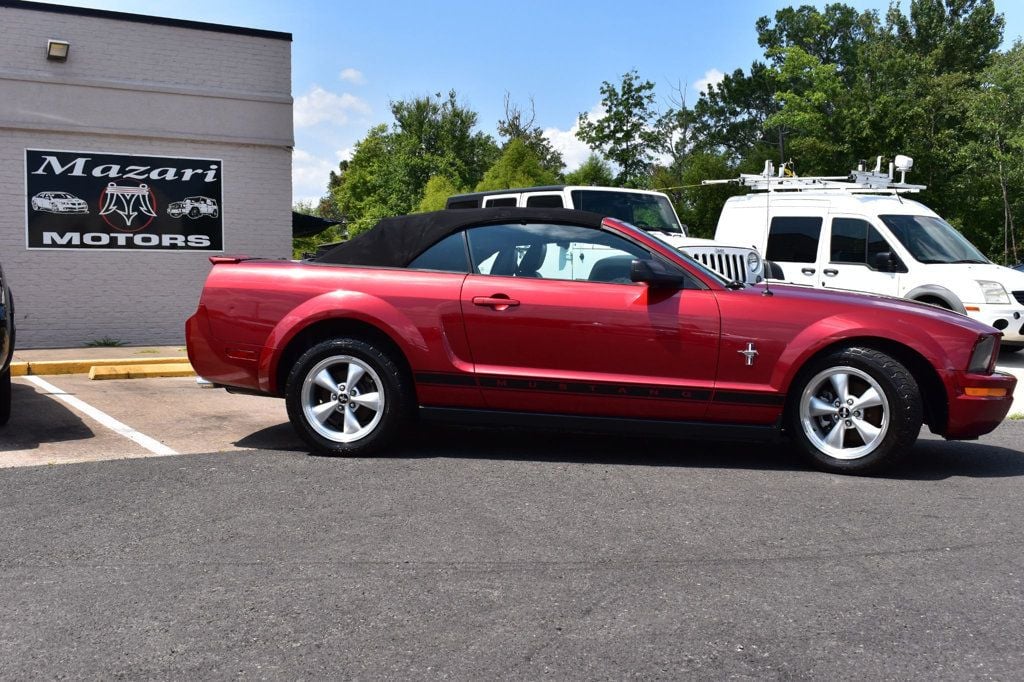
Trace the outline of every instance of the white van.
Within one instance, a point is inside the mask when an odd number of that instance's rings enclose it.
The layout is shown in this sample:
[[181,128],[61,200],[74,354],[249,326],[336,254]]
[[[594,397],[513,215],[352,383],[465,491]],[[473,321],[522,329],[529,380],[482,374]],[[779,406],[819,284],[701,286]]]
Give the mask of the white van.
[[[734,181],[752,188],[753,193],[728,199],[720,216],[715,239],[755,245],[769,262],[769,277],[797,285],[888,295],[932,304],[960,312],[1002,331],[1005,349],[1024,349],[1024,274],[992,263],[975,246],[931,209],[902,195],[925,187],[894,181],[892,163],[888,175],[881,172],[879,164],[874,171],[859,169],[846,178],[776,177],[770,162],[762,175],[744,175]],[[897,156],[896,169],[905,172],[912,166],[912,158]]]
[[513,207],[565,208],[590,211],[623,220],[653,234],[728,280],[751,284],[764,281],[764,266],[760,253],[748,246],[727,245],[712,240],[689,237],[684,226],[680,221],[667,195],[660,192],[611,187],[556,185],[480,192],[457,195],[447,198],[446,209]]

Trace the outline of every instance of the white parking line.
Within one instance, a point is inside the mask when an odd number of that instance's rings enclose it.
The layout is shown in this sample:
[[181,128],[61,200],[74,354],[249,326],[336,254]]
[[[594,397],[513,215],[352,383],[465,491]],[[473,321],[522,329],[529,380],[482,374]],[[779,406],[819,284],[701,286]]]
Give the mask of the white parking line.
[[156,440],[139,432],[96,408],[73,396],[37,376],[30,376],[22,377],[39,387],[52,397],[63,402],[90,417],[104,426],[129,439],[156,455],[175,455],[180,454]]

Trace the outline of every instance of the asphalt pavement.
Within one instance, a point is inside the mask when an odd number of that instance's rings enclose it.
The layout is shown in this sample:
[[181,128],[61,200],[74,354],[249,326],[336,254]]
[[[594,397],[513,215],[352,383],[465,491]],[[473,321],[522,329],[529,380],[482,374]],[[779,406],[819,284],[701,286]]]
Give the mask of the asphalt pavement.
[[236,678],[619,679],[637,677],[1015,679],[1024,671],[1024,421],[1010,421],[973,444],[922,439],[901,469],[882,479],[835,476],[804,469],[785,448],[499,430],[424,429],[389,458],[337,459],[309,456],[275,423],[249,435],[249,444],[277,438],[278,448],[0,469],[0,678]]

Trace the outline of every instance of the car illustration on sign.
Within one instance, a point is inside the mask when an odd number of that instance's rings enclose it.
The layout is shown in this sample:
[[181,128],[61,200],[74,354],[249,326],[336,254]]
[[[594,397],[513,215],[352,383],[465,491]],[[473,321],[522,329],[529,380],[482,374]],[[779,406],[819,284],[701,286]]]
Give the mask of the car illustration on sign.
[[593,213],[563,209],[500,208],[451,210],[385,219],[369,231],[304,262],[215,256],[196,312],[185,324],[189,359],[200,376],[231,391],[283,397],[294,428],[315,452],[358,457],[380,451],[419,417],[466,424],[496,424],[746,440],[789,438],[808,462],[826,471],[861,474],[885,469],[907,454],[924,424],[946,439],[972,439],[996,429],[1010,408],[1016,378],[994,370],[1002,333],[970,318],[932,306],[884,297],[762,283],[750,286],[728,280],[653,235],[623,221]]
[[36,194],[31,200],[31,206],[34,211],[64,214],[64,213],[79,214],[88,214],[88,206],[85,201],[66,192],[58,191],[47,191]]
[[203,216],[207,216],[215,218],[219,216],[219,211],[217,201],[211,198],[200,196],[195,196],[191,197],[187,197],[181,201],[173,202],[168,205],[167,214],[174,218],[179,218],[183,216],[187,216],[192,219],[196,219]]

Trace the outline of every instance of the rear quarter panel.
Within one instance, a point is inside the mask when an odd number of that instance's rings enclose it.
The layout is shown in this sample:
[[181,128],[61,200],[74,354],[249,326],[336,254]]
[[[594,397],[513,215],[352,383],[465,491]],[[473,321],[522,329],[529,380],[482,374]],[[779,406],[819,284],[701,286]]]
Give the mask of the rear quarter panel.
[[207,342],[209,357],[195,357],[199,374],[212,381],[276,393],[277,365],[289,343],[308,326],[330,320],[355,320],[372,325],[392,339],[416,371],[471,372],[471,361],[460,311],[459,296],[464,275],[399,269],[316,265],[289,262],[247,262],[214,266],[207,281],[196,317],[190,321],[190,347]]

